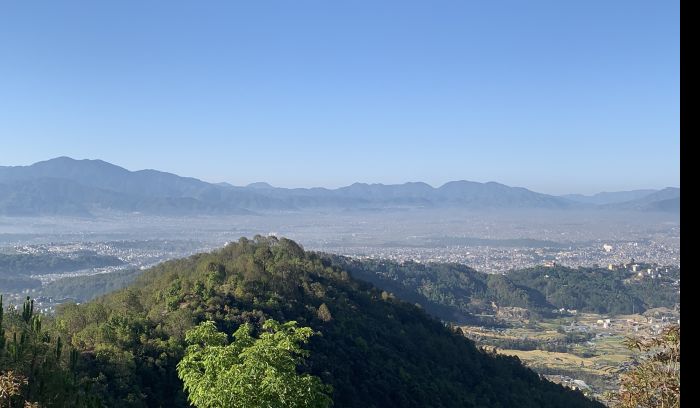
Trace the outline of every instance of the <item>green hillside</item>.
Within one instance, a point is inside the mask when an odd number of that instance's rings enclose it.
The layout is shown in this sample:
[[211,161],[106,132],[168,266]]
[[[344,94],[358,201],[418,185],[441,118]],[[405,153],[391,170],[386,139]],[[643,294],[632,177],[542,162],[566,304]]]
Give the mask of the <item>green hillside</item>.
[[[306,347],[311,353],[299,370],[316,376],[333,387],[332,398],[336,407],[601,407],[579,393],[545,381],[514,358],[491,354],[477,349],[471,341],[452,331],[414,305],[400,301],[382,290],[352,278],[348,272],[332,266],[330,260],[308,253],[291,240],[257,237],[253,240],[243,239],[220,250],[162,264],[142,274],[132,286],[83,305],[70,305],[59,310],[55,319],[36,331],[34,317],[23,320],[17,312],[5,314],[7,346],[3,347],[1,372],[10,369],[29,377],[24,398],[48,406],[188,407],[175,367],[184,354],[186,331],[204,320],[214,320],[218,329],[230,335],[245,322],[260,330],[262,321],[269,319],[285,322],[293,320],[317,332]],[[60,336],[63,347],[56,345]]]
[[335,255],[325,255],[335,265],[352,273],[354,277],[367,281],[392,292],[403,299],[421,304],[430,313],[446,321],[462,323],[479,323],[474,314],[492,313],[492,305],[526,308],[532,312],[545,316],[551,314],[553,309],[567,308],[581,311],[608,314],[626,314],[658,307],[672,307],[681,300],[677,288],[673,283],[678,271],[653,279],[636,280],[633,273],[622,270],[610,271],[606,269],[589,267],[571,268],[559,266],[555,267],[535,267],[511,271],[505,275],[481,273],[462,264],[404,262],[400,263],[384,260],[357,260]]

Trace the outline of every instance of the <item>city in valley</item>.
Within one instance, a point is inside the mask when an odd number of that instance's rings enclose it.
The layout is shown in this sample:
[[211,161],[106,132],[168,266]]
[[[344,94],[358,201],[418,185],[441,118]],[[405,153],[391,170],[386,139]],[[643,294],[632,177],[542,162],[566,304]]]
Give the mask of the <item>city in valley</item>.
[[[132,268],[144,269],[163,261],[217,248],[243,237],[274,235],[293,239],[309,250],[332,253],[360,259],[383,259],[424,263],[460,263],[482,272],[504,274],[511,270],[543,265],[600,267],[610,269],[627,269],[638,274],[640,279],[662,277],[670,269],[680,269],[680,223],[677,215],[651,213],[643,214],[624,212],[576,212],[518,211],[484,212],[452,210],[408,210],[394,211],[339,213],[282,212],[252,216],[228,216],[160,217],[116,214],[94,218],[41,217],[33,218],[0,217],[0,254],[49,254],[64,256],[86,252],[119,258],[120,265],[94,267],[57,273],[28,273],[43,284],[65,277],[96,274]],[[18,292],[37,291],[39,287],[28,287]]]
[[[22,259],[67,259],[68,265],[61,270],[29,269],[15,279],[5,278],[3,291],[6,303],[20,305],[28,295],[35,299],[39,310],[51,314],[61,303],[84,302],[93,297],[128,284],[142,271],[161,262],[219,248],[242,237],[275,235],[293,238],[308,250],[337,254],[360,260],[387,260],[397,262],[464,264],[480,272],[507,275],[510,271],[535,267],[553,268],[557,266],[598,268],[613,272],[625,272],[631,281],[655,281],[680,292],[680,226],[678,220],[663,214],[644,214],[591,212],[585,213],[508,212],[429,211],[413,210],[404,212],[315,213],[276,213],[257,216],[148,217],[137,214],[95,218],[0,218],[0,260],[13,256],[31,257]],[[599,397],[615,388],[617,375],[632,366],[635,354],[623,345],[627,336],[650,336],[659,333],[666,325],[680,321],[680,306],[651,309],[642,313],[616,316],[567,310],[554,310],[554,317],[536,318],[525,309],[495,306],[489,315],[501,323],[494,325],[459,326],[465,335],[483,347],[515,356],[551,380]],[[81,265],[71,270],[69,260]]]

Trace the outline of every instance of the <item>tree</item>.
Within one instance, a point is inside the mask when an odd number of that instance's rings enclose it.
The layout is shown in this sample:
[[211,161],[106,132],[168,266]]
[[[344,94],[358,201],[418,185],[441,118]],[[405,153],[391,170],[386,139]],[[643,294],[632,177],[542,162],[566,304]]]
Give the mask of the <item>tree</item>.
[[645,355],[643,361],[633,369],[621,376],[620,383],[620,390],[617,394],[609,395],[614,408],[680,408],[680,326],[673,325],[663,330],[659,336],[648,340],[634,339],[628,340],[627,344],[629,348],[638,350]]
[[301,407],[323,408],[332,405],[330,397],[331,387],[322,383],[319,378],[308,374],[298,374],[296,368],[309,353],[300,347],[314,334],[310,327],[297,328],[295,320],[282,324],[270,318],[264,322],[259,338],[252,337],[253,327],[247,323],[240,326],[233,335],[235,340],[229,344],[226,334],[217,331],[214,321],[205,321],[185,334],[188,345],[184,356],[177,366],[178,375],[183,381],[190,402],[199,408],[240,407],[256,408]]
[[325,303],[322,303],[319,307],[317,312],[318,318],[325,322],[328,322],[332,320],[332,315],[328,307]]

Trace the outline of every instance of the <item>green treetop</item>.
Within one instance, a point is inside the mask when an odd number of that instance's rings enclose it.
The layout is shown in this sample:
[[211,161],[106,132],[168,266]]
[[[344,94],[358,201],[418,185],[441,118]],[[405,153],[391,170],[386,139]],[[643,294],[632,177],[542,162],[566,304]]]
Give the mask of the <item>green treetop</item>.
[[300,347],[314,334],[310,327],[297,328],[295,320],[283,324],[271,319],[263,323],[263,331],[258,339],[252,336],[253,327],[247,323],[240,326],[234,334],[235,340],[229,344],[225,333],[218,332],[213,321],[205,321],[185,334],[188,345],[185,355],[177,367],[178,375],[183,381],[191,403],[199,408],[238,407],[257,408],[298,407],[325,408],[332,404],[329,394],[331,387],[322,383],[318,377],[297,373],[296,368],[309,353]]

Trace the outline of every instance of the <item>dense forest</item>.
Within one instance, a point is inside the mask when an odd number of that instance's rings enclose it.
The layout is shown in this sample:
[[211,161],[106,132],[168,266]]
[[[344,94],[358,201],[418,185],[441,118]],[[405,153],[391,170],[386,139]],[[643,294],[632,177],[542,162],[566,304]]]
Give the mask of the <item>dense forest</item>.
[[357,260],[335,255],[325,255],[335,265],[348,271],[355,277],[385,288],[403,299],[423,305],[428,312],[444,320],[461,323],[476,323],[474,315],[486,312],[491,313],[494,305],[526,308],[532,313],[547,316],[554,310],[562,308],[606,314],[640,313],[650,308],[661,307],[672,307],[681,300],[677,288],[659,279],[632,280],[628,272],[622,270],[610,271],[606,269],[588,267],[570,268],[561,266],[553,267],[536,267],[511,271],[505,275],[481,273],[461,264],[404,262],[400,263],[384,260]]
[[582,394],[549,382],[523,366],[517,358],[492,354],[478,348],[469,340],[428,315],[421,309],[367,283],[354,279],[353,273],[335,265],[329,258],[306,252],[292,240],[260,237],[250,240],[243,238],[223,249],[161,264],[143,273],[128,287],[82,305],[66,305],[51,319],[37,316],[29,299],[22,310],[8,310],[0,314],[0,371],[6,384],[17,384],[1,404],[17,406],[25,401],[38,403],[43,407],[89,407],[94,406],[127,407],[186,407],[189,403],[176,369],[187,348],[186,335],[205,321],[225,338],[245,326],[252,337],[265,338],[266,321],[295,322],[314,331],[304,346],[309,355],[297,368],[300,375],[311,374],[328,386],[335,407],[591,407],[603,405],[585,398]]

